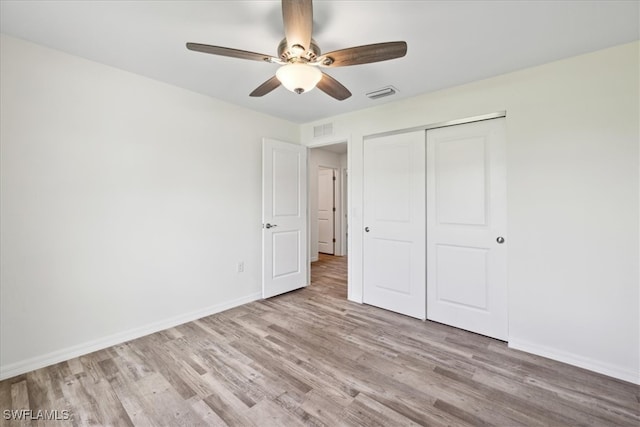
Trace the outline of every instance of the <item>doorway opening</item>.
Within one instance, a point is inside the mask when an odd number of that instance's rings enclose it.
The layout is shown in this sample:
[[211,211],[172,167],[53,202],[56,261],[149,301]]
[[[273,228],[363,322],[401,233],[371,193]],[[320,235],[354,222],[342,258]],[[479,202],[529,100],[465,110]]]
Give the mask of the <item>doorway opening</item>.
[[309,206],[309,224],[310,280],[311,285],[322,287],[322,291],[343,299],[347,299],[348,275],[347,250],[348,246],[348,154],[347,141],[319,146],[310,147],[308,164]]

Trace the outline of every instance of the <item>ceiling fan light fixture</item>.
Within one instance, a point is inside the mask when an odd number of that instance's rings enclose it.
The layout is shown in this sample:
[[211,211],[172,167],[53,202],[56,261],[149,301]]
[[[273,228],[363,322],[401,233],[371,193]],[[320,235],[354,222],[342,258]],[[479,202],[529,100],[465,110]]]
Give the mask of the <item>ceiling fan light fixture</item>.
[[322,72],[318,69],[316,67],[301,63],[292,63],[280,67],[276,72],[276,76],[285,88],[291,91],[299,94],[310,91],[318,84],[322,77]]

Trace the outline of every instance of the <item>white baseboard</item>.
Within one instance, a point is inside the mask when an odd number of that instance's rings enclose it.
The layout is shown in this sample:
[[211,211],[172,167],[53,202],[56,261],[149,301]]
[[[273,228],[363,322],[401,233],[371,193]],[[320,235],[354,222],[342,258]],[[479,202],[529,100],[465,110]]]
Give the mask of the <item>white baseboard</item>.
[[524,341],[510,339],[507,345],[511,348],[523,351],[565,363],[599,373],[615,378],[636,384],[640,384],[640,373],[631,369],[605,363],[578,355],[539,345]]
[[319,260],[319,256],[314,256],[316,257],[311,257],[310,260],[310,262],[317,262]]
[[133,329],[62,349],[8,365],[0,366],[0,380],[2,380],[61,362],[119,344],[192,321],[236,307],[262,298],[262,293],[256,293],[247,296],[174,317]]

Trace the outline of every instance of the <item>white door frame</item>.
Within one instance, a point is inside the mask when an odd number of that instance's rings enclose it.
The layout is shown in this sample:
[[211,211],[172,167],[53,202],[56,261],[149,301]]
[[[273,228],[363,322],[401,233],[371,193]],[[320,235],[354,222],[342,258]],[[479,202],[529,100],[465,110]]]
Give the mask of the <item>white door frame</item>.
[[[344,138],[345,137],[332,140],[327,140],[312,142],[306,145],[307,149],[320,148],[336,144],[347,143],[347,170],[351,169],[351,156],[352,150],[350,137]],[[348,274],[347,281],[348,295],[351,295],[351,273],[352,266],[351,259],[347,258],[347,265]],[[349,179],[347,182],[347,194],[342,196],[343,200],[346,195],[347,202],[351,200],[351,183]],[[311,246],[310,225],[308,225],[308,237],[309,253],[311,253]],[[310,211],[310,198],[308,198],[308,216],[307,223],[311,224]],[[349,235],[346,242],[347,254],[350,250],[351,246],[350,244],[351,236]],[[350,224],[352,219],[350,208],[347,212],[347,224]],[[340,213],[341,217],[341,223],[345,213],[344,210],[344,204],[341,203]],[[311,172],[309,167],[307,173],[308,176],[307,185],[309,185]],[[309,259],[309,283],[310,281],[311,262]],[[341,234],[345,227],[341,224],[340,230]],[[344,240],[344,235],[342,235],[340,240]]]
[[[341,241],[341,247],[340,251],[343,256],[348,255],[348,247],[347,243],[348,237],[348,227],[349,223],[346,219],[348,215],[349,208],[348,189],[349,182],[348,175],[348,168],[341,169],[341,214],[340,233],[342,238]],[[347,157],[348,160],[348,154]]]

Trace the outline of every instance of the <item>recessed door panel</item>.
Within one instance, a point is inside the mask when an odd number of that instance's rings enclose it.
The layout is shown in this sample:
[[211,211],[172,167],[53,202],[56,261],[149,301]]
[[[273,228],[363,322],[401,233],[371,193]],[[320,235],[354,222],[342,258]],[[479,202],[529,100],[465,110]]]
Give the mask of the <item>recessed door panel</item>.
[[377,238],[372,240],[372,253],[373,261],[378,267],[376,275],[371,278],[371,285],[384,291],[390,291],[410,296],[411,290],[411,250],[412,242],[407,242]]
[[301,153],[286,151],[273,151],[273,158],[272,178],[273,186],[273,210],[272,214],[274,218],[285,216],[298,216],[300,212],[300,188],[301,178],[299,174],[300,170]]
[[436,199],[437,221],[442,224],[486,225],[486,194],[487,168],[485,152],[485,140],[482,136],[462,139],[441,139],[435,142],[435,155],[434,164],[437,177],[436,184]]
[[446,245],[436,245],[436,268],[438,273],[436,277],[436,291],[438,302],[451,304],[483,310],[487,311],[487,294],[489,290],[487,280],[487,250],[482,248],[475,248]]
[[371,153],[371,168],[377,172],[372,177],[371,187],[377,189],[371,196],[372,212],[376,221],[393,222],[408,222],[411,218],[411,169],[406,168],[411,162],[411,147],[406,145],[396,146],[389,145],[380,147],[377,153]]
[[300,272],[301,262],[299,255],[301,251],[300,244],[301,244],[300,233],[297,229],[293,231],[279,232],[274,232],[272,240],[273,242],[273,278],[280,278],[287,275],[295,274]]

